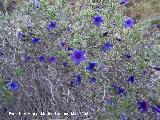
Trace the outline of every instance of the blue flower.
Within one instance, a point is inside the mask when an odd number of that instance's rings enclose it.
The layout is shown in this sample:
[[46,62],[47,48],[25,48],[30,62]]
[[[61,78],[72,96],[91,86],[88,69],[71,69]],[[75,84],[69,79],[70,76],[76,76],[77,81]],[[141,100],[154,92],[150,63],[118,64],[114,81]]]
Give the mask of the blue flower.
[[65,41],[60,41],[60,47],[61,49],[66,51],[66,45]]
[[75,76],[77,77],[76,78],[75,82],[78,86],[81,82],[81,80],[82,78],[80,74],[79,74]]
[[113,47],[113,46],[110,41],[107,41],[104,46],[104,51],[108,51],[112,49]]
[[93,17],[93,22],[96,26],[100,26],[103,21],[104,21],[102,17],[103,16],[97,15]]
[[45,57],[42,55],[38,57],[38,58],[40,62],[44,62],[45,61]]
[[32,38],[32,43],[35,44],[39,44],[41,41],[41,39],[39,38]]
[[48,26],[48,29],[49,31],[55,28],[56,28],[57,24],[56,21],[51,21]]
[[129,0],[121,0],[120,3],[122,5],[127,6],[129,2],[127,1]]
[[30,55],[25,55],[23,58],[24,62],[28,62],[32,59]]
[[117,93],[120,94],[125,95],[125,89],[119,86],[117,88]]
[[30,0],[32,1],[32,5],[33,3],[35,7],[40,8],[40,2],[37,0]]
[[130,60],[132,56],[131,55],[131,54],[127,52],[127,53],[124,54],[125,58],[128,60]]
[[143,75],[147,75],[148,72],[147,69],[144,69],[143,71]]
[[74,87],[74,81],[71,81],[70,84],[71,87]]
[[124,88],[115,84],[112,85],[112,86],[116,91],[117,93],[122,95],[126,95],[125,90]]
[[159,113],[160,113],[160,106],[155,106],[157,107],[152,107],[153,111]]
[[115,89],[118,87],[116,86],[118,85],[114,84],[111,86]]
[[127,120],[127,118],[126,113],[122,113],[121,116],[121,120]]
[[152,68],[157,71],[160,71],[160,67],[157,66],[153,66]]
[[145,101],[139,101],[138,104],[138,109],[142,111],[143,112],[147,112],[148,110],[148,103]]
[[68,51],[70,51],[74,49],[70,47],[69,48],[68,46]]
[[75,79],[71,81],[71,86],[80,85],[81,83],[82,77],[79,73],[78,75],[73,76],[75,77]]
[[86,70],[91,71],[89,72],[94,72],[95,70],[95,66],[98,64],[95,62],[89,62],[89,64],[86,68]]
[[15,92],[19,90],[20,88],[20,84],[16,81],[10,81],[12,82],[8,83],[8,85],[7,85],[9,90],[13,92]]
[[109,105],[112,105],[113,103],[112,98],[109,98],[107,101]]
[[133,83],[135,81],[135,77],[131,75],[131,76],[128,77],[128,81],[129,83]]
[[85,52],[81,50],[74,49],[73,53],[71,57],[71,60],[75,62],[77,65],[81,63],[81,62],[85,60]]
[[134,22],[132,18],[129,17],[125,19],[124,24],[125,28],[133,28],[134,24]]
[[63,64],[64,67],[67,67],[68,65],[67,61],[64,61]]
[[16,37],[18,38],[22,38],[26,36],[25,35],[23,32],[19,31],[16,33]]
[[65,42],[63,41],[61,41],[60,44],[61,47],[65,47]]
[[73,54],[70,52],[68,52],[68,56],[71,56]]
[[96,78],[95,77],[91,77],[93,78],[90,78],[90,82],[96,82]]
[[159,115],[160,111],[160,105],[156,105],[158,106],[153,106],[155,107],[151,106],[155,120],[157,120],[157,112]]
[[56,57],[52,56],[48,58],[48,61],[51,63],[56,63],[57,60]]
[[0,48],[0,57],[4,55],[4,51]]
[[69,32],[73,31],[72,30],[72,29],[69,25],[67,28],[68,33]]

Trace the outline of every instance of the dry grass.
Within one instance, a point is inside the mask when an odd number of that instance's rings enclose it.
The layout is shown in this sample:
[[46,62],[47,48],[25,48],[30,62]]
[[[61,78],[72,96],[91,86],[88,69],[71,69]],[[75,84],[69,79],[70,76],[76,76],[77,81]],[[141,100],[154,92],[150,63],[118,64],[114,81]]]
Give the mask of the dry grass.
[[[142,19],[146,19],[154,17],[160,16],[160,0],[129,0],[129,5],[128,9],[124,14],[128,16],[130,16],[137,20],[140,20],[142,17]],[[11,6],[11,5],[13,2],[13,0],[7,0],[7,4],[8,2],[7,6]],[[21,5],[23,1],[24,0],[15,0],[18,5]],[[48,0],[49,5],[50,4],[54,4],[54,0]],[[75,2],[77,0],[70,0],[71,2]],[[82,2],[86,2],[86,0],[81,0]]]
[[154,17],[160,16],[160,6],[159,8],[160,4],[160,1],[158,0],[130,0],[129,3],[129,7],[125,14],[128,14],[126,15],[131,16],[137,20],[140,20],[142,17],[142,19],[146,19]]

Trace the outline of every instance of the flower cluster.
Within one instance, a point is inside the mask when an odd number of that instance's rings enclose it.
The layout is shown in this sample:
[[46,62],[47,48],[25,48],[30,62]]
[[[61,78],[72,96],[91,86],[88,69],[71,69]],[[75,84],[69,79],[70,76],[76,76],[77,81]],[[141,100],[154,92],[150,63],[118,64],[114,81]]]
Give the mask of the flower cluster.
[[[154,52],[146,46],[151,43],[153,47],[159,42],[153,38],[150,42],[150,38],[143,40],[141,33],[147,25],[141,23],[137,24],[133,18],[129,16],[123,16],[122,12],[128,8],[129,2],[128,0],[119,0],[119,2],[105,0],[99,4],[97,1],[91,1],[87,2],[83,1],[78,2],[74,0],[68,3],[66,0],[62,0],[54,1],[54,5],[50,5],[49,1],[45,2],[45,0],[32,0],[22,11],[27,11],[27,15],[31,17],[32,26],[28,27],[24,26],[22,22],[15,25],[21,28],[14,35],[13,39],[2,34],[2,38],[1,38],[3,45],[1,45],[4,51],[0,50],[0,58],[5,51],[5,58],[0,59],[0,60],[1,72],[6,78],[14,78],[18,80],[12,80],[6,84],[7,90],[19,98],[17,103],[22,103],[22,105],[17,105],[16,111],[30,110],[28,103],[36,102],[41,104],[35,104],[37,111],[41,111],[43,109],[39,105],[43,106],[44,110],[51,108],[56,111],[60,109],[69,110],[71,105],[74,110],[83,108],[89,111],[97,111],[89,116],[96,118],[97,112],[101,115],[101,111],[105,111],[106,116],[110,119],[116,120],[119,119],[125,120],[139,117],[140,115],[145,116],[155,114],[159,114],[160,110],[159,104],[155,99],[159,99],[156,87],[159,88],[159,81],[153,80],[155,78],[152,69],[158,71],[160,67],[150,67],[154,64],[154,60],[149,60],[154,58],[155,53],[159,53],[156,48]],[[19,66],[23,68],[24,74],[15,75],[15,72],[21,72],[13,68]],[[58,106],[53,104],[58,100],[62,105]],[[27,98],[31,95],[26,103],[22,99]],[[0,87],[4,85],[0,77]],[[72,119],[81,119],[74,115]],[[141,96],[146,99],[142,101]],[[6,25],[5,21],[2,26]],[[154,97],[153,101],[149,100]],[[33,9],[37,9],[33,13]],[[42,104],[46,102],[46,106]],[[102,116],[96,119],[101,119]],[[149,86],[156,86],[153,88]],[[139,100],[136,102],[135,98]],[[24,103],[27,105],[23,107]],[[136,114],[134,117],[132,113]],[[139,119],[144,119],[143,117]]]

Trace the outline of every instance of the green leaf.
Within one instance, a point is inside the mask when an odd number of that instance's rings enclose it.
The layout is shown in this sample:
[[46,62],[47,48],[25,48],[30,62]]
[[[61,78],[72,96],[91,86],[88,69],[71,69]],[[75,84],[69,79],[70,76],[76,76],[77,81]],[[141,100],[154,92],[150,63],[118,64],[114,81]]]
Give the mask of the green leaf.
[[56,54],[61,55],[66,58],[68,58],[68,56],[67,52],[63,51],[57,51]]
[[47,17],[51,20],[55,18],[56,14],[55,15],[54,11],[48,11],[46,14]]
[[19,76],[23,75],[23,70],[21,68],[17,67],[14,72],[14,75],[15,73],[16,77],[21,77]]
[[146,64],[145,61],[142,61],[140,65],[140,66],[143,70]]
[[151,23],[151,25],[160,24],[160,20],[152,20]]
[[43,7],[47,7],[47,4],[45,0],[40,0],[40,1],[43,6]]
[[3,93],[2,97],[3,96],[5,100],[10,101],[12,99],[10,91],[5,87],[4,86],[2,91]]
[[0,87],[1,87],[5,86],[4,81],[4,77],[2,76],[0,76]]
[[121,111],[122,112],[128,108],[131,104],[131,97],[129,95],[127,96],[122,100],[120,105]]

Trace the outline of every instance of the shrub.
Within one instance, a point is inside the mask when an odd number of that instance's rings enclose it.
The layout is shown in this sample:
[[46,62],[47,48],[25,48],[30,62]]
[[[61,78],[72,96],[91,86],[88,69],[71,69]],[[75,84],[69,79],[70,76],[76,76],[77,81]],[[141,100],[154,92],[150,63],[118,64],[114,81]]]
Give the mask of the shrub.
[[[21,86],[19,91],[10,91],[17,94],[11,98],[13,98],[13,103],[16,102],[13,112],[21,111],[33,113],[37,111],[46,112],[55,112],[57,111],[63,114],[65,112],[88,112],[89,116],[83,115],[83,119],[90,117],[96,119],[137,119],[154,118],[160,103],[158,101],[160,95],[158,95],[159,86],[159,82],[153,72],[152,65],[159,65],[159,54],[157,53],[159,49],[158,30],[156,27],[155,30],[154,35],[147,36],[145,33],[151,22],[151,20],[147,20],[136,23],[134,19],[127,16],[123,16],[123,13],[126,9],[126,7],[118,1],[107,0],[102,2],[88,1],[88,2],[61,0],[54,1],[54,5],[50,5],[44,0],[33,2],[24,2],[23,6],[17,8],[12,15],[2,16],[1,25],[1,44],[6,56],[2,58],[2,76],[4,76],[6,80],[13,78],[17,79]],[[77,113],[72,119],[80,118]],[[40,116],[40,119],[48,118],[48,116]],[[60,115],[63,119],[70,116]],[[12,117],[11,116],[2,116],[2,118]],[[26,116],[30,119],[35,116]],[[156,108],[153,112],[152,108]],[[17,116],[20,120],[21,116]]]

